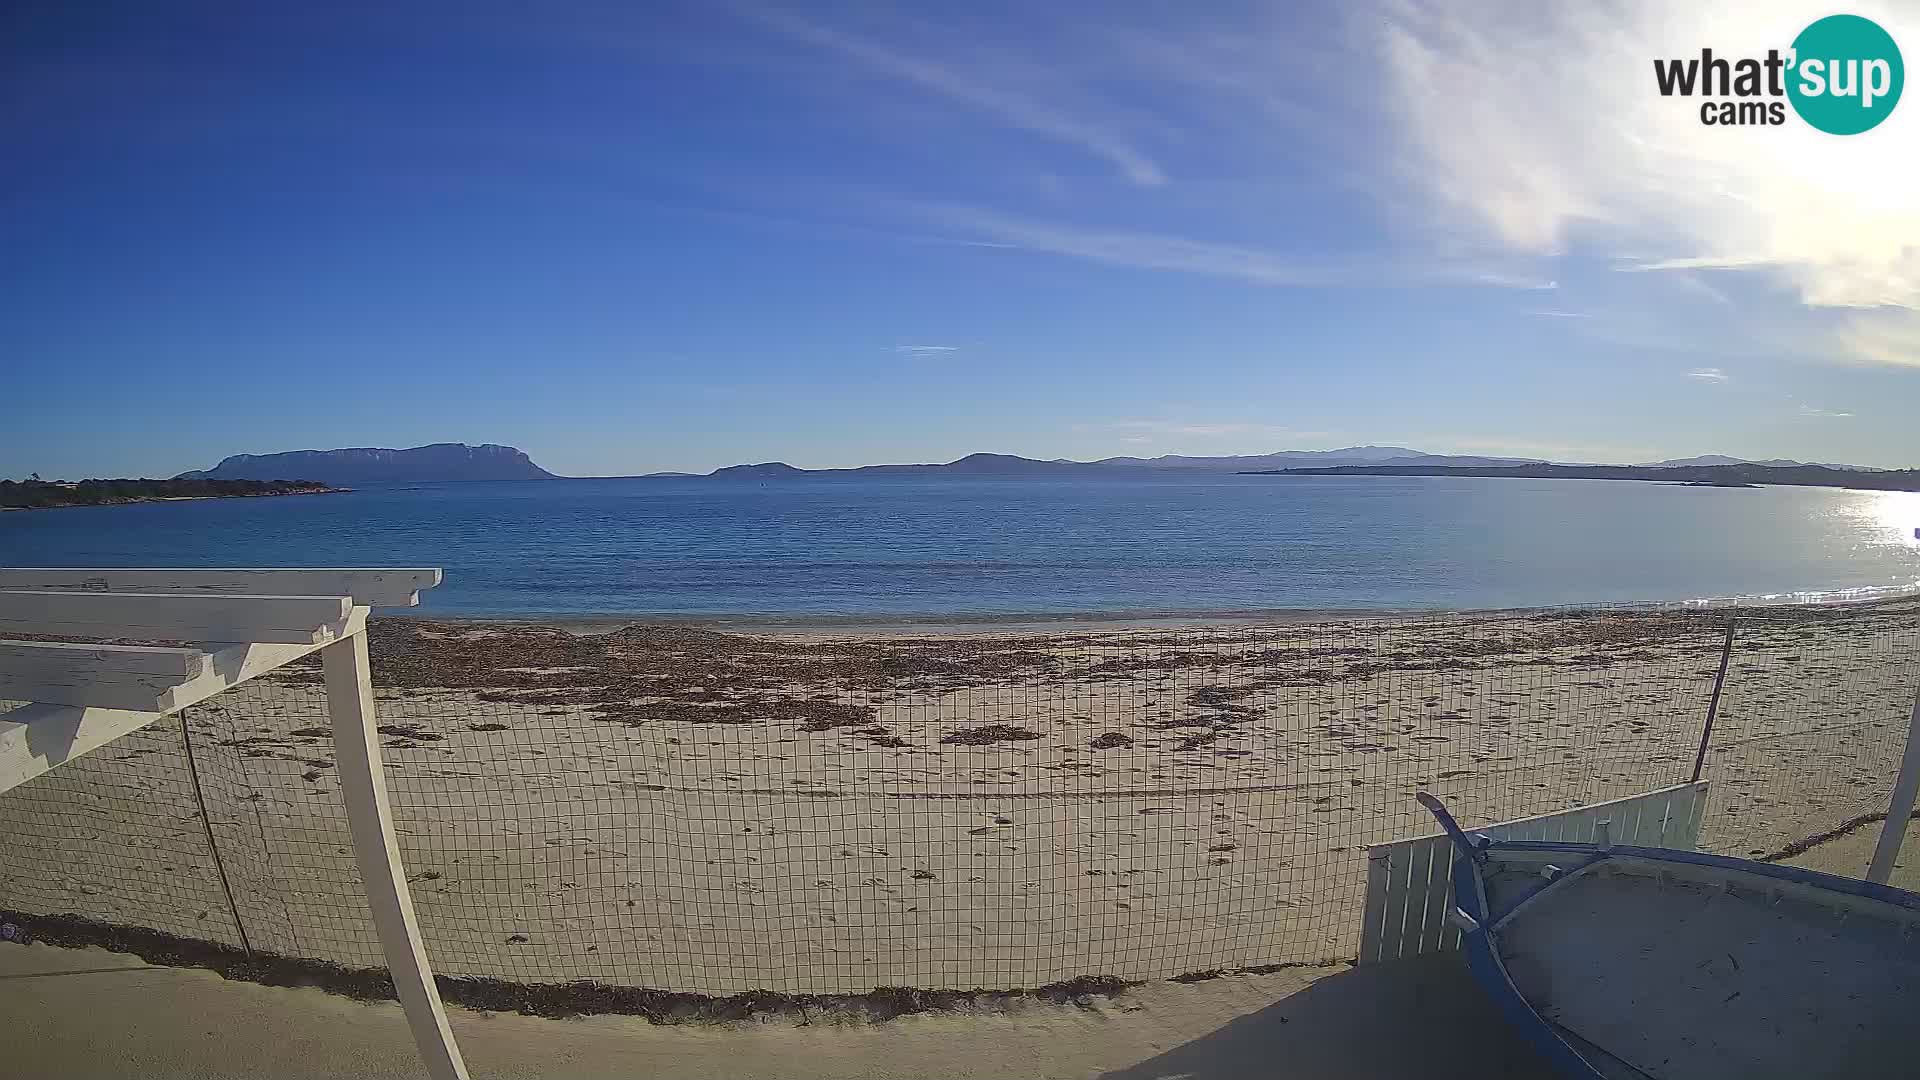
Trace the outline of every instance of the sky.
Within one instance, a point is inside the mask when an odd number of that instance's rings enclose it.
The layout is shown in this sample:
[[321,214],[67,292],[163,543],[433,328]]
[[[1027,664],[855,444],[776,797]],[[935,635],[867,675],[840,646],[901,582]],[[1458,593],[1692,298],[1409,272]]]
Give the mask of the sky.
[[[8,4],[0,14],[0,433],[0,476],[173,475],[234,453],[451,441],[512,443],[564,475],[618,475],[778,459],[809,467],[948,460],[977,450],[1052,457],[1255,453],[1373,443],[1576,461],[1634,461],[1707,453],[1920,466],[1920,101],[1861,136],[1828,136],[1808,126],[1705,128],[1694,103],[1657,94],[1652,59],[1784,49],[1825,4],[1374,3],[1044,4],[214,4]],[[1920,56],[1920,4],[1852,6]]]

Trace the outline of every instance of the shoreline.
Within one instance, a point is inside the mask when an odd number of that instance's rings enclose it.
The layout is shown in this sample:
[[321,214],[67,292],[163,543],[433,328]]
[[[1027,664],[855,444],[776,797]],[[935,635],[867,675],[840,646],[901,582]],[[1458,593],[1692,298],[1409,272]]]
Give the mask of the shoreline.
[[1454,609],[1301,609],[1163,612],[954,613],[913,615],[861,614],[833,615],[695,615],[649,612],[584,615],[491,615],[443,613],[416,609],[381,613],[382,617],[457,624],[552,628],[583,636],[609,633],[634,625],[681,628],[745,634],[808,637],[962,636],[972,634],[1040,634],[1094,630],[1168,629],[1307,624],[1332,621],[1393,620],[1452,614]]
[[1746,608],[1791,607],[1855,608],[1902,604],[1920,598],[1920,582],[1908,586],[1874,587],[1659,601],[1614,601],[1505,607],[1273,608],[1157,611],[885,614],[697,614],[646,612],[603,614],[474,614],[415,609],[381,611],[381,618],[441,623],[560,629],[579,636],[605,634],[635,625],[692,629],[754,635],[833,638],[1047,634],[1099,631],[1207,629],[1335,623],[1373,623],[1525,618],[1580,612],[1686,612]]
[[354,488],[326,487],[304,490],[239,492],[224,494],[173,496],[143,496],[119,498],[96,502],[75,502],[38,506],[8,505],[0,506],[0,512],[23,512],[68,509],[106,508],[142,504],[224,500],[230,499],[284,497],[351,493]]

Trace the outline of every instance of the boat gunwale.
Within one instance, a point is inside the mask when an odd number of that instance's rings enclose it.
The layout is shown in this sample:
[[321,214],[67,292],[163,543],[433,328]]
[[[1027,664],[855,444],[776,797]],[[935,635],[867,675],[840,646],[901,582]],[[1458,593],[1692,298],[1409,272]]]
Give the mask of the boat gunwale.
[[[1505,913],[1493,914],[1482,875],[1487,863],[1504,854],[1545,856],[1574,855],[1589,857],[1587,868],[1603,870],[1610,861],[1663,864],[1743,875],[1790,887],[1794,893],[1825,892],[1855,901],[1837,906],[1851,908],[1884,903],[1895,910],[1885,913],[1911,925],[1920,919],[1920,895],[1885,885],[1804,868],[1673,849],[1546,841],[1502,841],[1462,835],[1455,838],[1454,882],[1472,881],[1471,890],[1455,890],[1454,903],[1470,924],[1462,928],[1461,949],[1466,953],[1470,970],[1506,1018],[1545,1058],[1565,1075],[1590,1080],[1608,1080],[1606,1075],[1570,1043],[1551,1022],[1543,1018],[1513,980],[1498,952],[1498,937],[1507,919],[1544,889],[1524,897]],[[1687,874],[1693,880],[1711,879],[1711,875]]]

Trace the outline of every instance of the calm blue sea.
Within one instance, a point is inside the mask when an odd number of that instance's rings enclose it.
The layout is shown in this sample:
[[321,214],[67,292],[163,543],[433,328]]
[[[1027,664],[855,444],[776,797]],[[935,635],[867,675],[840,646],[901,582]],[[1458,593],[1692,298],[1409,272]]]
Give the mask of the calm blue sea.
[[1437,478],[1204,476],[1082,480],[810,477],[768,482],[687,478],[464,483],[365,489],[345,494],[0,513],[0,566],[444,566],[447,583],[426,596],[423,613],[516,616],[648,615],[794,618],[1190,613],[1282,609],[1497,607],[1908,587],[1920,580],[1920,494],[1797,489],[1711,489],[1626,482]]

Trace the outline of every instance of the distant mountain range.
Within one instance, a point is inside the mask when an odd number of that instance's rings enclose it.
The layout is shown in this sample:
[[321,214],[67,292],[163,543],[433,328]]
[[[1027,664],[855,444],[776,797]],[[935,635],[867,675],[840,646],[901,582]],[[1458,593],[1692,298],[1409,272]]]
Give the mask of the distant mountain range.
[[336,486],[406,482],[554,479],[555,475],[535,465],[525,453],[511,446],[488,444],[473,446],[456,443],[439,443],[405,449],[359,448],[296,451],[261,455],[244,454],[227,457],[211,469],[182,473],[175,479],[268,480],[301,480]]
[[1734,465],[1754,465],[1781,468],[1812,467],[1839,470],[1870,471],[1867,467],[1841,464],[1804,462],[1788,459],[1745,459],[1711,454],[1687,458],[1670,459],[1642,464],[1636,467],[1657,468],[1733,466]]
[[[1084,476],[1156,473],[1232,473],[1360,467],[1390,470],[1445,469],[1497,469],[1550,466],[1544,459],[1430,454],[1406,447],[1367,445],[1320,451],[1287,451],[1256,455],[1208,456],[1109,457],[1093,461],[1047,460],[980,452],[945,463],[873,465],[830,469],[803,469],[780,461],[727,466],[703,475],[716,478],[754,480],[817,475]],[[212,469],[182,473],[177,479],[301,480],[337,486],[409,482],[557,479],[511,445],[441,443],[405,449],[356,448],[229,456]],[[1860,466],[1810,465],[1779,459],[1752,461],[1715,454],[1611,468],[1680,469],[1735,465],[1873,472]],[[701,474],[675,472],[647,474],[649,478],[684,478]]]
[[[1110,457],[1087,462],[1062,459],[1042,460],[1002,454],[976,453],[950,462],[934,464],[890,464],[830,469],[803,469],[781,462],[736,465],[714,470],[707,476],[760,479],[806,475],[945,474],[974,475],[1083,475],[1146,472],[1239,473],[1318,468],[1378,468],[1491,469],[1552,465],[1544,459],[1530,458],[1430,454],[1407,447],[1366,445],[1322,451],[1287,451],[1261,455],[1207,456]],[[1716,454],[1626,466],[1597,466],[1593,467],[1652,469],[1742,465],[1872,472],[1868,467],[1826,464],[1816,465],[1781,459],[1754,461]],[[684,477],[689,473],[655,475]]]
[[887,464],[835,469],[803,469],[781,462],[735,465],[716,470],[708,476],[762,479],[803,475],[967,474],[971,475],[1102,475],[1144,471],[1233,473],[1266,469],[1350,465],[1412,465],[1493,466],[1537,463],[1538,459],[1434,455],[1403,447],[1363,446],[1326,451],[1290,451],[1259,455],[1211,456],[1110,457],[1089,462],[1060,459],[1042,460],[1002,454],[976,453],[950,462],[931,464]]
[[1383,464],[1257,471],[1251,475],[1296,477],[1305,476],[1398,476],[1647,481],[1708,487],[1755,487],[1766,485],[1827,487],[1872,490],[1920,491],[1920,470],[1882,470],[1802,464],[1776,465],[1743,462],[1729,465],[1685,466],[1634,466],[1531,464],[1491,467],[1453,466],[1430,464]]

